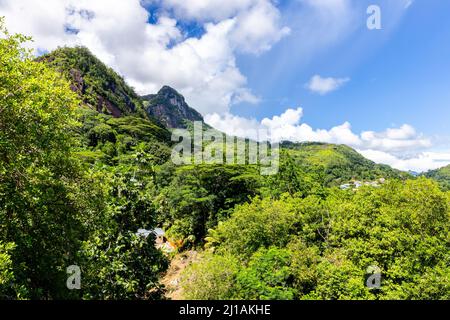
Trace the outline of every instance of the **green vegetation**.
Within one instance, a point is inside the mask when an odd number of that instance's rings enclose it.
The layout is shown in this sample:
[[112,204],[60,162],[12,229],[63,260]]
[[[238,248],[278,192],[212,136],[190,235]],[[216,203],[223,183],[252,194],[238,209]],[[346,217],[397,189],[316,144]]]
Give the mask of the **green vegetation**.
[[296,143],[286,142],[281,145],[290,151],[289,153],[296,163],[308,168],[311,171],[322,171],[324,176],[324,182],[330,186],[336,186],[351,180],[359,180],[372,181],[381,178],[392,178],[399,179],[412,178],[409,174],[390,168],[389,166],[376,164],[360,155],[359,153],[347,146],[343,145],[336,145],[320,143]]
[[[364,187],[357,192],[333,190],[325,200],[313,195],[303,199],[286,195],[279,200],[255,198],[252,203],[238,206],[230,218],[211,231],[207,239],[210,252],[186,271],[183,284],[186,298],[197,299],[409,299],[448,299],[450,295],[450,244],[448,236],[450,229],[450,194],[441,192],[435,183],[425,179],[403,182],[391,182],[381,188]],[[379,266],[383,275],[380,289],[369,289],[365,284],[366,269],[370,266]],[[226,262],[231,268],[223,267]]]
[[[216,226],[218,222],[227,219],[235,205],[248,201],[250,196],[258,194],[258,178],[256,168],[241,166],[206,166],[189,166],[179,168],[172,173],[172,180],[167,180],[160,190],[156,200],[158,208],[160,222],[165,228],[172,239],[182,243],[185,248],[202,243],[208,229]],[[160,171],[159,175],[165,173]]]
[[[109,117],[99,115],[97,120],[83,125],[76,121],[80,103],[77,95],[70,90],[70,84],[61,75],[44,64],[35,62],[29,52],[22,48],[22,44],[29,39],[20,35],[8,35],[0,20],[0,31],[5,36],[0,41],[0,153],[0,298],[47,299],[98,298],[133,298],[160,297],[161,293],[157,284],[158,277],[167,265],[167,261],[153,245],[154,237],[143,238],[135,236],[138,226],[150,228],[155,224],[155,209],[147,191],[153,184],[153,180],[147,169],[140,166],[147,158],[137,142],[153,141],[157,138],[167,137],[165,130],[156,128],[147,122],[125,118],[115,121]],[[86,146],[86,151],[102,158],[113,154],[124,155],[115,149],[139,153],[133,160],[138,164],[121,164],[113,168],[99,162],[92,166],[79,160],[83,141],[90,139],[92,147]],[[83,273],[83,287],[81,291],[69,291],[66,286],[66,268],[74,264],[80,265]],[[115,139],[115,148],[106,144]],[[80,139],[80,132],[87,134]]]
[[84,47],[77,47],[73,48],[63,47],[39,58],[40,61],[45,61],[49,66],[62,73],[71,81],[71,88],[78,93],[86,105],[93,109],[103,113],[111,114],[117,117],[123,114],[130,114],[137,113],[144,115],[142,103],[132,88],[127,85],[122,77],[90,53],[88,49]]
[[430,171],[425,174],[426,177],[437,181],[443,189],[443,190],[448,191],[450,190],[450,166],[446,166],[446,167],[439,169]]
[[[428,178],[411,179],[411,175],[368,161],[349,147],[316,143],[283,143],[278,175],[261,177],[259,165],[197,165],[175,166],[170,160],[172,146],[170,130],[162,124],[165,115],[176,115],[171,120],[183,123],[192,130],[192,120],[199,115],[185,105],[184,98],[166,86],[159,96],[149,96],[143,102],[112,69],[108,68],[84,48],[61,48],[36,60],[23,46],[28,37],[7,34],[0,19],[0,220],[0,299],[164,299],[166,289],[160,281],[169,264],[169,257],[155,247],[155,235],[142,236],[137,230],[162,227],[178,252],[189,249],[198,251],[200,258],[183,273],[184,298],[199,299],[450,299],[450,263],[449,250],[450,196],[446,168],[427,175],[439,181],[442,187]],[[81,290],[68,290],[66,267],[80,265],[82,274]],[[365,284],[368,266],[378,266],[382,273],[382,287],[370,290]],[[356,180],[369,182],[384,178],[385,184],[362,187],[356,190],[338,190],[341,184]],[[143,110],[153,104],[159,108],[155,114]]]

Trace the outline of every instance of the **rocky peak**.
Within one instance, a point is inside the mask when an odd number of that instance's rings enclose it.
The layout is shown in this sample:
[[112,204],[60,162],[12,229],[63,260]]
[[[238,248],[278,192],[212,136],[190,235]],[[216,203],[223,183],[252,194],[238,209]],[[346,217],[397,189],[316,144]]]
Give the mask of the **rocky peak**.
[[157,119],[162,123],[169,128],[186,128],[190,122],[197,121],[203,121],[201,114],[187,104],[184,97],[174,89],[168,86],[163,86],[157,94],[152,94],[141,97],[145,102],[146,109],[149,115]]

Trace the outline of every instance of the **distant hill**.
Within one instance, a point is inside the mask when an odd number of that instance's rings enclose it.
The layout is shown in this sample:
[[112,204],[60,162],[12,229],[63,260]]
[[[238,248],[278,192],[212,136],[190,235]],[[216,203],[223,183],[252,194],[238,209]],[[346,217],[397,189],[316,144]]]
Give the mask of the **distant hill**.
[[142,98],[144,102],[144,106],[149,115],[157,119],[168,128],[188,128],[193,121],[203,121],[202,115],[186,103],[185,98],[174,89],[168,86],[164,86],[157,94],[152,94],[144,96]]
[[450,190],[450,165],[436,170],[433,170],[423,174],[424,176],[432,179],[436,181],[441,185],[443,189],[447,191]]
[[407,173],[391,168],[390,166],[377,164],[365,158],[355,150],[345,145],[338,145],[323,143],[307,142],[303,143],[283,142],[281,145],[298,164],[311,170],[322,171],[325,176],[325,180],[328,185],[338,185],[353,180],[359,180],[370,181],[382,178],[388,179],[392,178],[404,179],[412,177]]
[[144,110],[140,98],[131,87],[127,85],[123,78],[112,69],[108,67],[96,57],[86,47],[63,47],[41,57],[37,60],[45,62],[69,78],[72,89],[78,93],[86,105],[92,109],[102,113],[111,115],[116,118],[124,115],[139,114],[144,115]]

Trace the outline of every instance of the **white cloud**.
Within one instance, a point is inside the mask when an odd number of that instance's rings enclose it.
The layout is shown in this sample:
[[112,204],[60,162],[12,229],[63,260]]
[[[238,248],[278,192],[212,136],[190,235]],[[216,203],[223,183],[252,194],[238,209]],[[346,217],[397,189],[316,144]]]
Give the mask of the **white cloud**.
[[370,150],[358,150],[362,155],[371,160],[378,163],[389,165],[397,169],[405,171],[409,171],[422,172],[439,168],[450,164],[450,152],[421,152],[408,157],[399,157],[386,152],[368,149]]
[[[282,25],[279,11],[270,0],[190,1],[165,0],[161,3],[167,10],[159,13],[156,23],[148,23],[150,15],[139,0],[48,0],[44,1],[26,0],[1,0],[0,5],[0,16],[6,16],[8,29],[33,36],[36,41],[31,45],[37,49],[49,51],[64,45],[85,45],[103,61],[125,76],[126,80],[142,94],[155,92],[163,85],[170,85],[185,95],[188,103],[204,114],[213,112],[226,113],[232,104],[242,102],[257,103],[260,99],[255,96],[247,86],[247,80],[236,65],[235,54],[239,52],[257,54],[270,49],[272,45],[288,34],[289,29]],[[193,19],[203,24],[204,34],[198,38],[186,36],[177,23],[184,19]],[[66,32],[66,28],[70,28],[71,32]],[[162,2],[152,0],[146,2]]]
[[387,129],[386,131],[378,133],[371,131],[366,131],[361,134],[361,138],[364,146],[368,149],[370,149],[393,152],[401,152],[428,148],[432,146],[432,144],[430,140],[417,133],[413,127],[405,124],[399,128],[395,128]]
[[254,139],[258,139],[257,130],[262,128],[260,124],[256,119],[252,118],[251,119],[243,117],[238,116],[228,113],[222,114],[214,113],[212,114],[207,114],[204,118],[206,123],[210,125],[218,130],[226,133],[232,136],[242,137]]
[[342,86],[350,80],[349,78],[337,78],[329,77],[325,78],[320,76],[321,75],[314,75],[310,80],[306,86],[310,91],[323,95],[324,95],[331,92],[336,90]]
[[239,12],[247,10],[258,1],[252,0],[229,0],[225,1],[221,0],[167,0],[163,1],[159,0],[150,0],[149,2],[154,4],[156,3],[168,9],[171,9],[175,11],[175,15],[181,18],[206,22],[207,21],[213,21],[218,22],[237,15]]
[[176,16],[182,19],[193,20],[203,22],[218,22],[232,18],[235,22],[235,26],[230,35],[231,44],[238,50],[251,53],[260,53],[270,49],[272,45],[290,32],[290,28],[281,26],[280,21],[280,12],[274,5],[271,0],[193,0],[189,1],[181,0],[173,0],[159,1],[153,0],[165,8],[173,10]]
[[246,10],[240,13],[235,19],[236,23],[236,27],[231,34],[231,38],[233,45],[237,47],[239,51],[258,54],[271,48],[273,43],[277,42],[282,38],[290,33],[290,29],[287,27],[283,27],[279,24],[280,14],[278,10],[274,7],[270,1],[257,1],[250,10]]
[[359,134],[353,132],[350,123],[346,122],[330,129],[313,129],[310,125],[301,122],[303,115],[303,108],[287,109],[283,114],[259,121],[229,114],[222,115],[216,114],[210,114],[205,117],[206,122],[217,129],[232,135],[257,139],[257,130],[268,130],[270,139],[275,142],[286,141],[303,142],[310,141],[349,145],[357,150],[364,156],[378,163],[388,164],[395,168],[402,170],[424,171],[444,166],[450,163],[450,153],[434,152],[425,151],[432,147],[431,140],[418,133],[412,126],[405,124],[398,128],[389,128],[382,132],[364,131]]

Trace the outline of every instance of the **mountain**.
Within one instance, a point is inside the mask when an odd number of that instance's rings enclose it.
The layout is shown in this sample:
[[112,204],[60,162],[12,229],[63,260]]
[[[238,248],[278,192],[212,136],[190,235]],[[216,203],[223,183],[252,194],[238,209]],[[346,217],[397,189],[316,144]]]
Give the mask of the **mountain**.
[[83,103],[80,113],[81,126],[78,130],[77,135],[83,147],[78,153],[80,157],[89,162],[101,161],[113,166],[119,162],[128,161],[134,157],[138,149],[143,151],[157,163],[161,163],[167,161],[170,155],[171,135],[167,128],[146,113],[141,98],[135,93],[134,89],[127,85],[124,79],[112,69],[108,67],[96,57],[86,47],[62,47],[39,58],[38,61],[47,64],[68,78],[71,84],[71,89],[78,93]]
[[338,185],[353,180],[371,181],[382,178],[386,179],[393,178],[401,179],[412,178],[409,174],[392,168],[386,165],[377,164],[367,159],[350,147],[344,145],[310,142],[299,143],[287,142],[282,142],[281,147],[287,151],[289,155],[298,165],[306,168],[310,171],[322,172],[325,176],[325,182],[329,185]]
[[157,94],[152,94],[141,97],[144,102],[144,106],[149,115],[157,119],[168,128],[188,128],[193,121],[203,121],[203,118],[201,114],[187,104],[184,97],[174,89],[168,86],[164,86]]
[[[72,90],[77,92],[84,103],[91,111],[83,112],[81,133],[86,144],[93,153],[84,153],[86,157],[91,159],[108,154],[111,161],[117,157],[130,153],[139,143],[150,143],[155,147],[149,152],[155,157],[161,156],[167,160],[171,144],[169,128],[192,128],[193,121],[203,121],[202,115],[187,104],[184,97],[174,89],[168,86],[162,87],[158,93],[139,97],[131,87],[126,84],[125,80],[112,69],[108,67],[84,47],[62,47],[37,59],[46,63],[66,76],[71,82]],[[383,165],[379,165],[367,159],[348,146],[319,143],[300,143],[284,142],[280,145],[295,161],[299,167],[305,167],[309,171],[322,172],[328,185],[335,185],[352,180],[372,180],[380,178],[407,178],[412,176]]]
[[445,190],[450,190],[450,165],[439,169],[430,171],[424,174],[425,177],[430,178],[437,181],[442,187]]
[[116,118],[124,115],[139,114],[142,116],[145,114],[140,98],[131,87],[126,84],[125,80],[112,69],[108,67],[96,57],[86,47],[62,47],[37,59],[46,63],[65,75],[71,82],[71,88],[79,94],[83,101],[88,107],[101,113],[108,114]]

